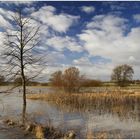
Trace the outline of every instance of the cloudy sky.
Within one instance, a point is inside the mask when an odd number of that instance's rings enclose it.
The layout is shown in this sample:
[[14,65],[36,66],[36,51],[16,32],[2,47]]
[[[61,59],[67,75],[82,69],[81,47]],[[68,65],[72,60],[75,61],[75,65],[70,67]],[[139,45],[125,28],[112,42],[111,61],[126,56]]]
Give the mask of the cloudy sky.
[[[136,79],[140,79],[140,15],[140,2],[110,2],[92,1],[88,2],[76,1],[72,2],[72,1],[67,2],[63,1],[62,2],[58,1],[56,2],[52,1],[38,2],[26,2],[23,1],[19,2],[0,2],[0,36],[2,36],[4,30],[7,27],[12,27],[11,21],[11,16],[18,7],[22,8],[24,15],[31,17],[33,21],[33,24],[41,25],[41,38],[42,42],[37,49],[44,55],[48,65],[46,69],[42,73],[44,76],[44,80],[48,79],[50,74],[57,70],[63,70],[71,66],[76,66],[86,77],[91,78],[105,80],[110,80],[110,75],[114,67],[121,64],[130,64],[134,69],[135,73],[134,78]],[[0,47],[2,47],[2,37],[1,38],[0,43]]]

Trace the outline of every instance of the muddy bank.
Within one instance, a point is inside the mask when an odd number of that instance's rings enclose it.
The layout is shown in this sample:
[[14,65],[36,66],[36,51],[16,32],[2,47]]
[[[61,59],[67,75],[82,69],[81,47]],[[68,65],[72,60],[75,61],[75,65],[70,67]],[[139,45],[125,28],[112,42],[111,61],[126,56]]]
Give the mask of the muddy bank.
[[63,138],[68,139],[74,139],[76,135],[74,131],[69,131],[66,133],[65,134],[60,131],[61,130],[56,129],[52,126],[43,126],[43,125],[31,122],[25,122],[27,123],[23,125],[22,123],[14,120],[9,119],[5,119],[0,121],[0,139],[32,139],[63,139]]
[[1,120],[0,121],[0,139],[24,139],[22,138],[26,139],[35,138],[33,135],[24,131],[20,127],[16,126],[12,126],[11,124],[11,126],[5,123]]

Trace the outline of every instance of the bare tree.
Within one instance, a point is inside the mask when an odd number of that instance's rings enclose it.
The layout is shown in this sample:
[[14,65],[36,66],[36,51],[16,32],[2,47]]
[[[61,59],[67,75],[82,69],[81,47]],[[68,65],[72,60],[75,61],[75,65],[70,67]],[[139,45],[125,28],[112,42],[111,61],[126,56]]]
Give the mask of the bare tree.
[[[10,71],[7,76],[11,77],[8,79],[12,79],[18,77],[16,76],[20,76],[22,80],[23,96],[23,124],[25,120],[26,104],[26,77],[29,77],[27,76],[26,76],[29,71],[31,71],[37,67],[35,67],[38,63],[40,59],[41,61],[41,57],[34,56],[35,51],[35,47],[39,44],[39,26],[33,26],[32,21],[32,19],[28,17],[24,17],[20,9],[13,17],[12,15],[13,20],[12,21],[12,29],[8,29],[5,34],[5,38],[4,45],[5,49],[3,55],[3,56],[6,65],[7,64],[8,65],[8,69],[6,70]],[[35,73],[32,72],[30,79],[36,76],[36,75],[37,74],[33,75]]]
[[132,79],[134,72],[132,67],[128,65],[124,64],[125,65],[120,65],[114,68],[113,71],[112,75],[111,76],[111,80],[115,82],[120,86],[126,86],[131,80],[132,82]]
[[71,68],[66,69],[63,74],[61,71],[57,71],[52,74],[50,80],[51,84],[56,87],[63,88],[66,92],[70,93],[75,92],[79,92],[80,87],[82,86],[82,82],[84,77],[80,75],[80,72],[78,68],[74,67],[69,67]]
[[82,76],[80,76],[80,72],[78,68],[74,67],[71,67],[65,70],[63,75],[64,87],[65,90],[70,93],[73,92],[78,92],[81,86],[81,84]]
[[59,88],[63,86],[63,78],[62,71],[58,71],[54,72],[52,75],[51,73],[51,78],[49,79],[51,83],[52,86],[59,87]]
[[0,85],[3,85],[5,81],[5,77],[2,75],[0,75]]

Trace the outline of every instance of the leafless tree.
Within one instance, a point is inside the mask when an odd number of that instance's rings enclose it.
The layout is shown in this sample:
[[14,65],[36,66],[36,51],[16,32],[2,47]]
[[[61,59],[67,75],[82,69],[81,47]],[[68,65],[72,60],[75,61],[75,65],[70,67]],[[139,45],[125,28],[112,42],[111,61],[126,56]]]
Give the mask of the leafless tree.
[[62,71],[57,71],[52,74],[50,79],[49,79],[51,83],[51,85],[56,87],[61,88],[63,85],[63,78]]
[[38,25],[35,25],[32,23],[33,21],[29,16],[24,17],[20,9],[19,11],[15,13],[16,14],[12,16],[12,29],[10,29],[6,30],[4,44],[5,49],[3,52],[4,64],[8,66],[8,68],[4,70],[6,71],[7,69],[8,74],[6,75],[10,78],[9,79],[17,78],[15,77],[20,76],[22,80],[23,96],[23,123],[25,122],[26,102],[26,77],[30,77],[26,75],[30,72],[31,72],[30,75],[33,75],[28,79],[31,79],[38,75],[36,73],[35,76],[33,70],[36,70],[36,65],[38,65],[41,60],[41,57],[37,56],[34,56],[35,50],[36,50],[35,47],[39,45],[40,40],[40,36],[39,33],[40,29]]
[[80,72],[78,68],[74,67],[71,67],[65,70],[63,75],[64,87],[65,90],[70,93],[73,92],[78,92],[81,86],[82,81],[83,77],[84,76],[80,76]]
[[0,75],[0,85],[3,85],[5,81],[5,77],[2,75]]
[[111,76],[111,80],[115,82],[120,86],[125,86],[129,84],[132,80],[134,72],[133,68],[130,66],[126,64],[122,65],[120,65],[114,68]]
[[80,89],[82,85],[82,82],[84,78],[84,76],[81,76],[80,73],[79,69],[75,67],[71,67],[67,69],[66,69],[63,74],[61,71],[57,71],[52,74],[50,80],[51,84],[56,87],[63,88],[65,91],[66,92],[70,93],[75,92],[79,92]]

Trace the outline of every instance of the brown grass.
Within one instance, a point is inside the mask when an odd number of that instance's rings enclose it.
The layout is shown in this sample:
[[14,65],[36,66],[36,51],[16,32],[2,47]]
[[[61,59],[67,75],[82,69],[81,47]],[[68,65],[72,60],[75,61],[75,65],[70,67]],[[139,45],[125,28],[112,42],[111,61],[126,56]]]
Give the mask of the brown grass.
[[[62,108],[61,109],[71,110],[72,111],[75,109],[77,109],[81,111],[84,110],[84,111],[91,110],[92,108],[93,112],[95,110],[112,113],[113,114],[117,114],[121,119],[125,119],[128,117],[137,118],[135,112],[133,112],[135,104],[139,104],[140,100],[140,93],[138,92],[132,92],[122,91],[124,92],[105,93],[75,93],[71,94],[65,93],[60,93],[40,94],[28,94],[27,98],[30,99],[38,100],[39,99],[43,100],[48,101],[54,105],[55,105]],[[119,131],[117,134],[114,130],[114,132],[109,132],[104,131],[100,132],[88,132],[87,134],[87,138],[94,138],[99,139],[110,138],[110,134],[112,138],[120,138],[122,134],[121,135]]]
[[44,139],[45,138],[44,134],[44,130],[42,126],[41,125],[37,125],[35,128],[35,135],[37,139]]
[[[73,109],[89,109],[92,105],[92,108],[96,108],[104,110],[107,109],[105,108],[110,109],[111,107],[111,112],[118,112],[118,108],[119,108],[119,113],[124,112],[127,106],[131,105],[139,101],[140,101],[140,94],[138,93],[117,92],[116,92],[114,93],[75,93],[71,94],[65,93],[59,93],[41,94],[28,94],[27,98],[29,99],[38,100],[38,99],[41,100],[51,101],[51,103],[55,104],[64,108],[65,107],[70,107]],[[121,107],[122,110],[120,110]]]
[[140,98],[140,93],[129,93],[125,92],[121,93],[119,92],[115,92],[117,93],[75,93],[71,94],[65,93],[58,93],[42,94],[28,94],[27,97],[28,99],[39,100],[54,101],[59,104],[62,103],[70,104],[76,102],[76,104],[87,103],[85,102],[89,103],[95,101],[110,101],[111,99],[111,102],[116,101],[120,103],[123,102],[125,102],[127,99]]

